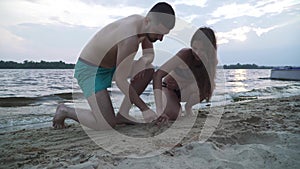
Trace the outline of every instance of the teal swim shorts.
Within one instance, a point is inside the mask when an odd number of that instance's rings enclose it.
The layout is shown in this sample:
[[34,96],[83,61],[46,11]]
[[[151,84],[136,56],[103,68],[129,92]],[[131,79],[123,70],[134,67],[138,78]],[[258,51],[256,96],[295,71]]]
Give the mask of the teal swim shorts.
[[97,93],[97,92],[108,88],[111,87],[112,80],[114,73],[116,69],[115,67],[111,68],[106,68],[94,66],[88,63],[81,59],[79,59],[76,64],[75,67],[75,72],[74,77],[76,78],[79,85],[82,90],[85,97],[86,98],[90,97],[92,94]]

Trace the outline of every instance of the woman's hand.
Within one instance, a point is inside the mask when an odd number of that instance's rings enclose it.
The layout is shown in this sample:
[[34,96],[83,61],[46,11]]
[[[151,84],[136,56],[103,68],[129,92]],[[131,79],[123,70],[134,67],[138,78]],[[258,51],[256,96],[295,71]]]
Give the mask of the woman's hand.
[[169,119],[169,118],[166,114],[162,114],[155,122],[156,125],[161,126],[163,124],[168,123]]

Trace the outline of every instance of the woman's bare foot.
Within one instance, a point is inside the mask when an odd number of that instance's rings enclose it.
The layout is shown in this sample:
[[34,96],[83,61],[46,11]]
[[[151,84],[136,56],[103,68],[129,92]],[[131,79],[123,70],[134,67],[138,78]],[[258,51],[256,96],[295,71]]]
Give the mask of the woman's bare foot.
[[117,113],[116,118],[117,125],[118,124],[122,124],[133,125],[138,124],[138,122],[135,118],[130,116],[131,115],[126,116],[126,117],[122,115],[119,113]]
[[63,104],[59,104],[57,107],[55,115],[53,119],[53,126],[55,129],[59,129],[66,128],[64,121],[66,119],[67,115],[67,107]]

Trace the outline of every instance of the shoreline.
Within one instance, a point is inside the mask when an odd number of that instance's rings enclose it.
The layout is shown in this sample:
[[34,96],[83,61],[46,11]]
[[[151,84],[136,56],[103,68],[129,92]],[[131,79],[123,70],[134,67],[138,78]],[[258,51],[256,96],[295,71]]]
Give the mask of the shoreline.
[[[66,167],[81,168],[96,168],[100,165],[100,168],[162,168],[167,167],[180,168],[184,167],[197,168],[227,168],[297,168],[300,164],[300,95],[288,97],[265,99],[261,99],[244,102],[236,102],[224,106],[224,111],[221,119],[216,129],[210,138],[205,143],[199,143],[199,135],[207,117],[207,109],[201,109],[192,128],[184,138],[174,147],[168,144],[171,137],[154,144],[157,148],[168,147],[172,148],[159,155],[151,157],[137,159],[124,156],[129,150],[133,152],[138,152],[138,150],[122,148],[114,155],[97,145],[83,130],[78,124],[73,124],[65,130],[55,130],[51,127],[35,129],[25,129],[17,131],[0,133],[1,144],[1,154],[6,154],[0,158],[0,165],[5,168],[62,168]],[[169,127],[165,126],[159,128],[150,124],[142,124],[131,126],[118,126],[117,131],[128,136],[137,137],[149,137],[160,133]],[[186,128],[183,124],[182,129]],[[109,136],[108,132],[105,136]]]

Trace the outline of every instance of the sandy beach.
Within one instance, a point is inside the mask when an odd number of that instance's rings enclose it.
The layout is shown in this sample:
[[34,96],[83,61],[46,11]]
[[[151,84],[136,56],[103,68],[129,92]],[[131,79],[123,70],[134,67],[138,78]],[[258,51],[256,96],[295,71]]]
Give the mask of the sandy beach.
[[[25,129],[17,131],[2,133],[0,135],[0,150],[1,154],[0,159],[0,168],[84,168],[88,169],[97,168],[101,168],[108,169],[113,168],[132,169],[149,168],[158,169],[162,168],[205,169],[223,169],[227,168],[234,169],[257,169],[265,168],[276,169],[297,169],[300,165],[300,96],[294,96],[286,98],[257,100],[247,102],[242,102],[226,105],[220,121],[216,129],[208,140],[203,143],[199,141],[199,135],[201,132],[208,113],[206,109],[200,109],[192,128],[187,134],[179,143],[173,144],[172,139],[167,137],[159,142],[150,143],[158,150],[169,147],[166,151],[162,151],[162,154],[143,158],[131,158],[129,156],[140,151],[134,146],[125,148],[120,145],[114,145],[115,137],[111,131],[106,131],[102,137],[106,139],[110,144],[110,149],[114,150],[113,153],[95,143],[86,133],[80,125],[74,124],[63,130],[55,130],[51,127],[36,129]],[[173,124],[171,123],[161,127],[158,127],[153,124],[142,124],[130,126],[118,126],[116,130],[120,133],[127,136],[145,138],[160,134]],[[187,125],[180,125],[181,129],[188,129]],[[180,120],[184,124],[185,119]]]

